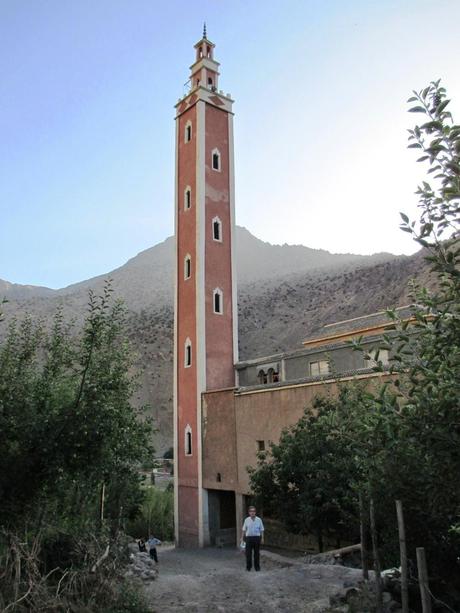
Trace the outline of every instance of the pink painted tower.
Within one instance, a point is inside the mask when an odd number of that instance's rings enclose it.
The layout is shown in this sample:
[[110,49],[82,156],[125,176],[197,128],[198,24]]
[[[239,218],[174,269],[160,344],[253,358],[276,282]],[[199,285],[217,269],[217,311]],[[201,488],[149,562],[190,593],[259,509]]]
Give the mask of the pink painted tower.
[[233,387],[235,383],[234,364],[237,360],[237,330],[236,285],[234,261],[234,179],[232,98],[218,89],[219,65],[214,58],[214,44],[208,40],[204,27],[203,38],[194,45],[196,56],[191,68],[189,92],[176,104],[175,234],[176,240],[174,390],[175,507],[176,545],[183,547],[203,546],[209,542],[207,493],[202,484],[202,396],[203,391]]

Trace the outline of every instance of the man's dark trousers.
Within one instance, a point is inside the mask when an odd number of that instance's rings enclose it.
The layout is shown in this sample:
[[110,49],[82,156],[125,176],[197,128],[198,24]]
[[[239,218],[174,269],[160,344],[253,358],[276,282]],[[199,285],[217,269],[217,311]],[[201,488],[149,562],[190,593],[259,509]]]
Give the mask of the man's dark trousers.
[[260,571],[260,546],[261,536],[246,536],[246,549],[245,547],[246,554],[246,565],[248,572],[252,567],[252,555],[254,555],[254,567],[256,571]]

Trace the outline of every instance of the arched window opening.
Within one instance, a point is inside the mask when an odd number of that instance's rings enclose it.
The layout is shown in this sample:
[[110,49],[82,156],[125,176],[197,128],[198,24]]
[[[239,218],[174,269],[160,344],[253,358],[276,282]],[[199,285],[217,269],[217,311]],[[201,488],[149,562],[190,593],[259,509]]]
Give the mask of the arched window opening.
[[213,240],[221,242],[222,240],[222,224],[221,220],[217,217],[215,217],[212,221]]
[[267,375],[268,383],[274,383],[279,381],[279,373],[277,372],[272,368],[271,367],[268,371]]
[[190,278],[191,276],[191,256],[187,254],[184,260],[184,279],[186,280]]
[[216,288],[213,293],[213,301],[214,313],[218,314],[222,314],[223,312],[223,291],[218,288]]
[[186,143],[191,141],[192,135],[192,125],[191,121],[189,121],[186,123],[185,130],[185,141]]
[[213,81],[211,77],[208,77],[208,85],[211,86],[213,85]]
[[190,426],[191,425],[187,425],[185,429],[185,439],[184,443],[185,455],[192,455],[192,430]]
[[218,149],[214,149],[212,152],[212,169],[218,171],[222,170],[221,169],[221,157],[220,153]]
[[209,46],[207,46],[206,50],[208,59],[210,56],[211,58],[211,47]]
[[191,366],[192,364],[192,346],[191,342],[189,338],[187,338],[185,342],[184,366],[187,368]]
[[187,210],[191,208],[191,188],[188,186],[187,186],[184,192],[184,209]]
[[258,380],[260,384],[266,384],[267,382],[267,374],[264,370],[260,370],[258,374]]

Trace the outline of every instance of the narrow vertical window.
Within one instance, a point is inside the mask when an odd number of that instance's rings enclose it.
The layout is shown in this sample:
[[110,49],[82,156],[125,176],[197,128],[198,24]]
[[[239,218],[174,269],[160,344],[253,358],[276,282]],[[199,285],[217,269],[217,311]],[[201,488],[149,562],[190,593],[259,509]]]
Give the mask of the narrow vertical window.
[[222,170],[221,169],[221,155],[218,149],[217,148],[212,151],[212,169],[218,171]]
[[187,121],[185,128],[185,142],[187,143],[191,141],[192,135],[192,125],[191,121]]
[[222,240],[222,223],[218,216],[212,219],[212,230],[213,240],[221,242]]
[[186,368],[191,366],[192,364],[192,346],[191,342],[189,338],[187,338],[185,342],[185,346],[184,365]]
[[185,438],[184,443],[185,455],[192,455],[192,430],[190,426],[191,425],[187,425],[185,429]]
[[218,288],[216,288],[213,293],[213,301],[214,313],[218,314],[222,314],[223,312],[223,291]]
[[191,276],[191,255],[187,254],[184,260],[184,279],[186,280],[190,278]]
[[191,208],[191,190],[190,186],[187,186],[184,192],[184,209],[187,210]]

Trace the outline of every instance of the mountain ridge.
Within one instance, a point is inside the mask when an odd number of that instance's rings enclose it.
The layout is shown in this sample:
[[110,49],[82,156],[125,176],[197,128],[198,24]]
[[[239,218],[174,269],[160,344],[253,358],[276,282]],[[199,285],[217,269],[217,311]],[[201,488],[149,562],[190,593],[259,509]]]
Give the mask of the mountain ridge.
[[[333,253],[323,249],[316,249],[300,244],[273,244],[256,237],[244,227],[237,226],[237,241],[239,245],[239,252],[237,248],[237,259],[246,260],[248,247],[252,251],[256,242],[260,256],[264,258],[269,251],[277,257],[281,254],[289,254],[289,258],[296,257],[302,264],[299,269],[313,269],[312,265],[305,267],[305,258],[308,258],[309,262],[317,262],[317,268],[324,268],[336,264],[341,266],[345,263],[374,262],[396,258],[411,257],[387,252],[379,252],[369,255],[346,253]],[[108,272],[55,289],[44,286],[38,286],[30,284],[21,284],[2,279],[0,279],[0,295],[12,296],[16,299],[21,299],[23,293],[25,298],[36,296],[53,296],[70,294],[77,289],[92,286],[128,269],[137,268],[151,262],[153,254],[156,259],[163,248],[168,258],[168,264],[173,264],[170,259],[174,257],[174,237],[170,236],[158,243],[141,251],[116,268]],[[248,282],[247,261],[244,261],[245,266],[240,266],[238,278],[244,282]],[[254,278],[259,278],[259,273],[253,274]],[[274,271],[282,275],[285,271]],[[289,272],[294,272],[291,266]]]
[[[313,334],[325,324],[405,304],[410,301],[408,283],[413,277],[429,286],[427,267],[421,251],[411,256],[397,256],[385,253],[368,256],[349,254],[332,254],[324,250],[315,250],[304,246],[272,245],[257,238],[244,228],[236,227],[236,260],[238,291],[238,319],[240,359],[247,359],[299,348],[306,337]],[[111,278],[115,295],[124,299],[128,313],[126,332],[137,354],[136,369],[140,376],[141,386],[134,400],[137,406],[150,405],[149,412],[158,428],[155,443],[160,453],[166,450],[172,443],[173,306],[174,264],[174,237],[169,237],[160,243],[141,252],[113,271],[57,290],[38,287],[34,294],[33,286],[22,286],[0,281],[0,298],[6,289],[8,301],[3,307],[5,320],[0,327],[0,338],[6,334],[8,323],[13,317],[22,318],[27,312],[49,324],[58,306],[62,307],[65,318],[74,321],[77,328],[82,324],[87,309],[88,291],[101,292],[107,279]]]

